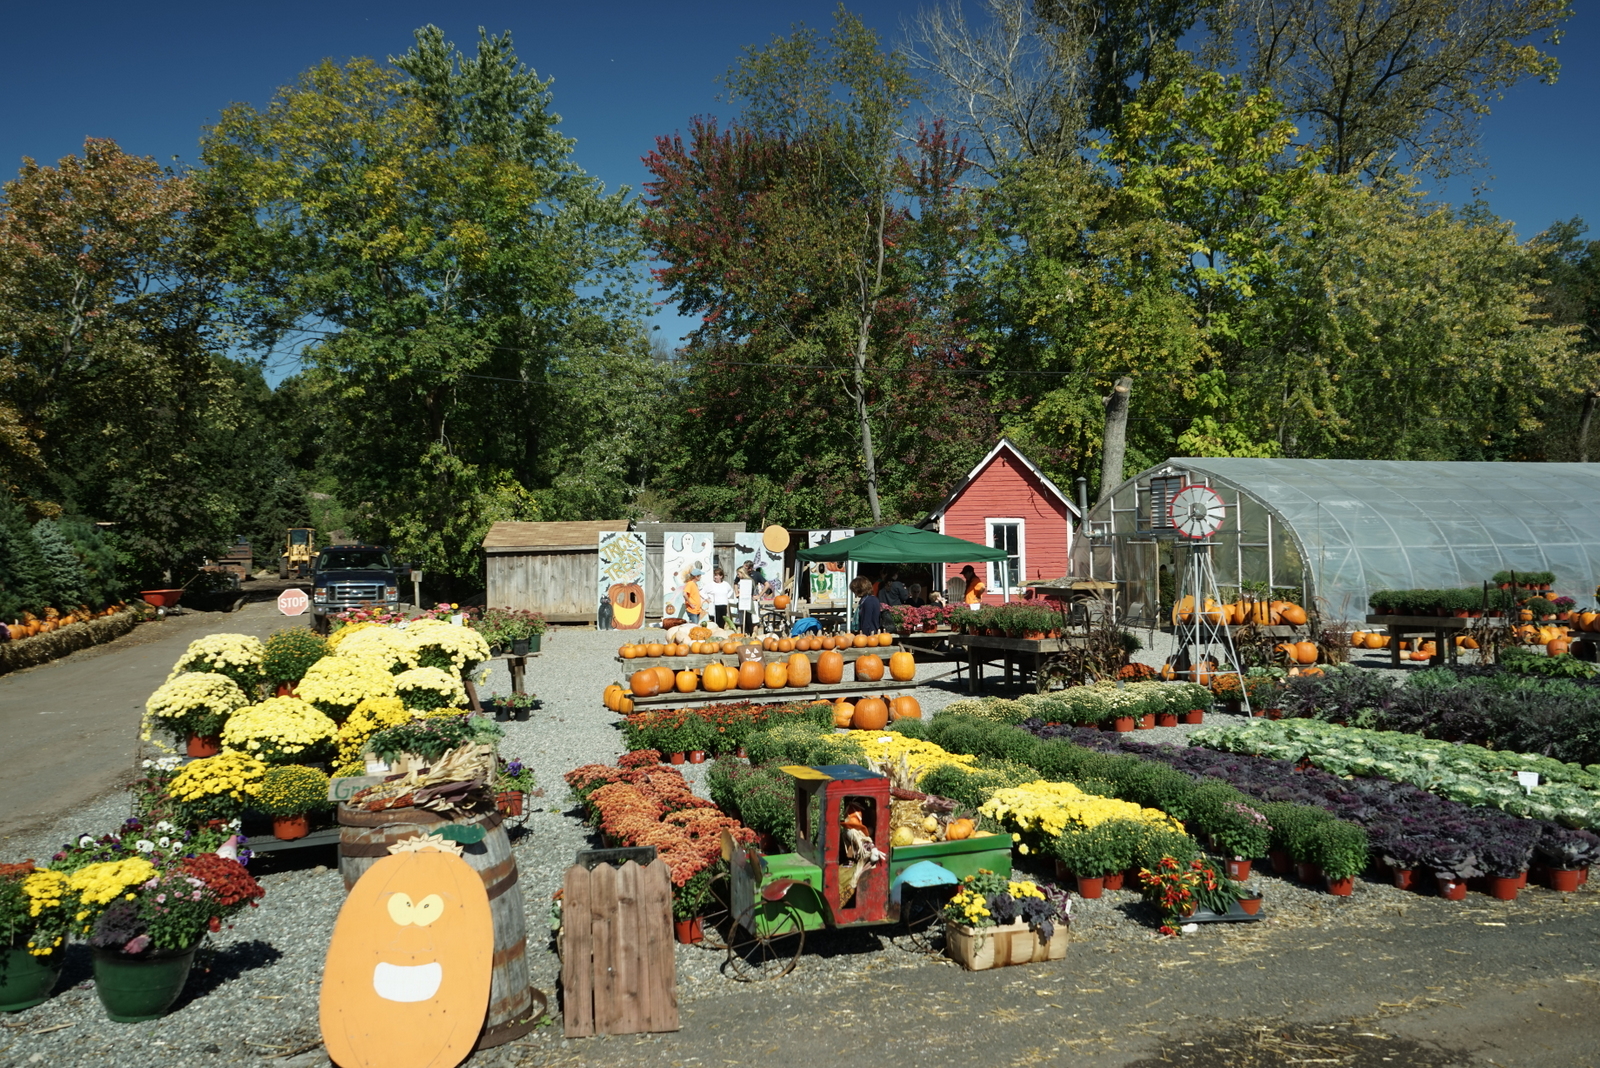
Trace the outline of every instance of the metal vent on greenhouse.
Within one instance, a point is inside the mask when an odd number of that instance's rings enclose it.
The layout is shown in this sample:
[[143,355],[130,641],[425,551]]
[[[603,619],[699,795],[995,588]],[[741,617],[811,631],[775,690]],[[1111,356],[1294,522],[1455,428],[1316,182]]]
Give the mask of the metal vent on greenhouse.
[[1224,598],[1244,586],[1319,608],[1328,619],[1361,620],[1373,589],[1476,587],[1500,570],[1555,572],[1555,592],[1591,603],[1600,577],[1600,464],[1205,458],[1173,458],[1129,479],[1088,512],[1085,536],[1074,541],[1074,575],[1117,581],[1120,612],[1130,622],[1157,623],[1181,574],[1187,550],[1157,513],[1181,484],[1205,484],[1220,493],[1229,508],[1226,524],[1212,540],[1213,563]]

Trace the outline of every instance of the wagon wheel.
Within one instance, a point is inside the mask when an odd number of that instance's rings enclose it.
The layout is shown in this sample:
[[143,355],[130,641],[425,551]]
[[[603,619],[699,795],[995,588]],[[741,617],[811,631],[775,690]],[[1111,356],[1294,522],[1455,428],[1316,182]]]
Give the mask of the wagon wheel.
[[937,898],[921,889],[907,894],[902,904],[901,913],[902,929],[900,933],[907,943],[907,948],[924,954],[935,955],[942,952],[944,947],[944,927],[940,917],[941,904]]
[[708,895],[701,912],[702,930],[702,940],[699,944],[708,949],[722,951],[727,949],[734,922],[730,909],[731,887],[727,873],[714,876],[710,884]]
[[790,903],[785,901],[775,906],[771,916],[772,926],[782,926],[784,933],[771,935],[753,933],[740,925],[733,925],[728,938],[728,954],[723,971],[738,982],[753,982],[775,979],[789,973],[797,963],[804,944],[804,928],[802,914]]

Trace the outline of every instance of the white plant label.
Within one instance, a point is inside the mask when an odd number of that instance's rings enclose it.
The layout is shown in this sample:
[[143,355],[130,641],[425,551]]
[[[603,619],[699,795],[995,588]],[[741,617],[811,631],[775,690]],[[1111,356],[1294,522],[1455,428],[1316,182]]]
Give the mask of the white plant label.
[[1539,773],[1530,771],[1519,771],[1516,773],[1520,785],[1524,787],[1527,792],[1531,794],[1533,788],[1539,786],[1540,782],[1540,778]]

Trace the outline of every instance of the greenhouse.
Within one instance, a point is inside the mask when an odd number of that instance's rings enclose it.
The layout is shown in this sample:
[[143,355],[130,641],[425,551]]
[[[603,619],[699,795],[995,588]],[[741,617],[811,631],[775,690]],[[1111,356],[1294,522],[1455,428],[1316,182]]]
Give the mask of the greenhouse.
[[1243,592],[1314,606],[1325,618],[1358,621],[1367,613],[1367,597],[1373,590],[1478,586],[1501,570],[1555,572],[1554,591],[1590,604],[1600,577],[1600,464],[1209,458],[1175,458],[1137,474],[1092,508],[1072,554],[1074,575],[1116,581],[1120,614],[1131,623],[1151,624],[1164,617],[1188,560],[1188,542],[1171,526],[1170,501],[1187,484],[1207,485],[1222,498],[1227,515],[1210,542],[1211,559],[1223,601]]

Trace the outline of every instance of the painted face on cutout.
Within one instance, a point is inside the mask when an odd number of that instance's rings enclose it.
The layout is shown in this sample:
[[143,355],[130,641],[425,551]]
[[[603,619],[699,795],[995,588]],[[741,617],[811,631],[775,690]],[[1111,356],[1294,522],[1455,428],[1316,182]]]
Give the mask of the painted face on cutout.
[[452,853],[425,850],[382,857],[354,885],[336,921],[324,972],[320,1009],[322,1033],[329,1056],[342,1068],[452,1068],[468,1056],[482,1028],[488,1007],[494,935],[487,894],[476,870]]
[[644,613],[644,591],[638,583],[618,583],[610,586],[608,590],[608,597],[611,603],[614,629],[637,629],[641,626]]

